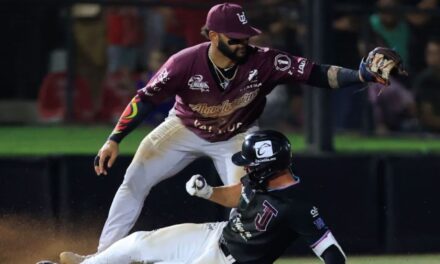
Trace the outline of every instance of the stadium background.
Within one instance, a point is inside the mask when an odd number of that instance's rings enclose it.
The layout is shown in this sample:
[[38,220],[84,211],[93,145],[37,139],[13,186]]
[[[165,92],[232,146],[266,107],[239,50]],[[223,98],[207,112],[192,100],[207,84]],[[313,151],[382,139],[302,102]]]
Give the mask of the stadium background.
[[[92,254],[112,198],[139,141],[164,115],[172,102],[167,102],[122,143],[120,158],[108,177],[93,176],[91,161],[110,131],[117,116],[138,87],[142,85],[157,65],[170,53],[200,40],[196,31],[212,1],[80,1],[7,1],[2,1],[0,22],[5,37],[0,44],[3,55],[0,65],[3,84],[0,99],[0,263],[33,263],[40,259],[54,259],[63,249]],[[440,168],[440,142],[437,132],[420,125],[422,117],[417,114],[402,119],[397,127],[378,118],[374,113],[379,107],[368,93],[376,88],[353,87],[331,94],[312,87],[281,87],[270,100],[261,122],[262,126],[279,129],[289,134],[295,155],[294,169],[308,189],[349,256],[351,263],[440,263],[440,214],[437,203]],[[318,61],[356,68],[362,54],[362,47],[375,42],[367,27],[370,15],[378,12],[375,1],[289,1],[264,0],[260,1],[237,1],[248,7],[250,20],[270,34],[257,41],[295,53],[311,57]],[[226,213],[222,208],[186,196],[183,186],[191,174],[202,172],[208,176],[211,184],[220,184],[210,161],[201,158],[174,178],[164,182],[155,188],[135,229],[151,229],[182,222],[201,222],[222,219]],[[384,8],[400,17],[416,14],[430,18],[424,28],[440,28],[437,22],[440,10],[435,0],[433,8],[420,10],[421,4],[430,1],[401,1],[400,5]],[[319,263],[318,259],[302,258],[311,254],[300,240],[285,255],[292,258],[278,263]],[[424,69],[423,49],[409,51],[412,78]],[[115,37],[120,32],[110,27],[129,25],[131,35]],[[425,46],[428,36],[416,31],[419,48]],[[135,64],[114,55],[115,50],[128,57],[135,53]],[[410,92],[413,79],[400,80]],[[392,105],[397,103],[391,99],[385,103]],[[122,46],[128,50],[117,50]]]

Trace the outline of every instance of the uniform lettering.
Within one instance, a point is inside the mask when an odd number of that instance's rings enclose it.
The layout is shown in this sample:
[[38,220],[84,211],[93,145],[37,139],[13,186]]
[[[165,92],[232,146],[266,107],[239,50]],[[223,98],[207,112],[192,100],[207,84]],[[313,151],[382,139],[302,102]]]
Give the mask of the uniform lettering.
[[200,114],[204,117],[208,117],[213,118],[227,116],[231,114],[238,109],[246,106],[252,102],[258,94],[259,90],[258,88],[257,90],[247,93],[231,102],[230,100],[223,101],[222,103],[218,105],[210,106],[206,103],[196,104],[189,104],[190,108],[194,111]]
[[210,133],[215,133],[220,135],[226,132],[233,132],[239,129],[243,124],[242,122],[233,123],[228,126],[229,127],[224,128],[220,128],[212,126],[209,126],[206,124],[201,123],[198,119],[195,119],[193,124],[195,128],[206,131]]
[[200,128],[201,124],[198,119],[195,119],[194,122],[194,127],[198,128],[199,126]]
[[263,208],[264,206],[263,212],[262,214],[258,213],[255,219],[255,225],[257,230],[260,231],[266,231],[269,224],[271,220],[274,216],[277,216],[278,212],[266,199],[263,203]]
[[249,231],[247,231],[245,230],[244,225],[241,220],[241,214],[238,214],[232,221],[231,229],[235,232],[240,234],[241,237],[246,241],[253,236],[252,235]]
[[232,132],[238,129],[242,124],[243,123],[237,122],[239,123],[234,123],[229,126],[228,129],[229,132]]

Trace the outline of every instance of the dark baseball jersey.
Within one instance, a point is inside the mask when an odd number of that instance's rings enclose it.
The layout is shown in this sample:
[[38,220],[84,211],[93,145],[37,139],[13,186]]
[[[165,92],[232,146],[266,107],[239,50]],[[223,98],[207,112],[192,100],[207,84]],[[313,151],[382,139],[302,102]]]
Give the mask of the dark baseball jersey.
[[278,84],[287,83],[304,82],[308,80],[313,63],[305,58],[297,57],[274,49],[255,47],[251,47],[249,57],[245,63],[238,65],[237,72],[226,89],[221,88],[209,68],[208,48],[211,43],[207,42],[185,49],[169,58],[168,60],[144,88],[138,91],[139,96],[144,100],[157,104],[169,97],[175,96],[174,112],[182,121],[185,126],[201,137],[211,142],[226,140],[237,134],[246,130],[259,117],[263,110],[266,102],[265,96]]
[[260,264],[273,263],[285,250],[293,241],[302,236],[307,243],[311,246],[320,241],[329,231],[323,220],[320,216],[317,207],[303,199],[303,193],[299,182],[284,189],[267,191],[256,191],[250,186],[248,176],[242,178],[243,185],[240,203],[235,216],[229,220],[228,225],[224,228],[221,240],[227,247],[232,256],[240,263],[247,263]]

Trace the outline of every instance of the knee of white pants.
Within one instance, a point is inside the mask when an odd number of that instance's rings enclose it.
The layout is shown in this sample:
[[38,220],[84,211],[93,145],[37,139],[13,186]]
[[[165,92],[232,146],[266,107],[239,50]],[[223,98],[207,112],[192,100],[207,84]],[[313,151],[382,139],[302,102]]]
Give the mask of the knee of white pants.
[[139,162],[132,162],[128,168],[127,168],[121,188],[129,191],[135,195],[137,199],[143,199],[144,196],[148,194],[150,190],[158,181],[154,181],[156,175],[149,175],[146,170],[144,165]]

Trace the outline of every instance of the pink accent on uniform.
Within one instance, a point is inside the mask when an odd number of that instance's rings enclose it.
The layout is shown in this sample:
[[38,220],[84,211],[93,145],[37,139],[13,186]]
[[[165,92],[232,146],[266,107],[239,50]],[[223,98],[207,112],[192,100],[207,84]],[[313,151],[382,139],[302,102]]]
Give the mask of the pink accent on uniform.
[[315,248],[320,243],[330,234],[330,231],[326,231],[325,233],[320,239],[310,246],[311,248]]

